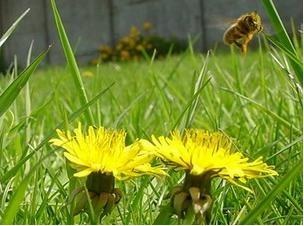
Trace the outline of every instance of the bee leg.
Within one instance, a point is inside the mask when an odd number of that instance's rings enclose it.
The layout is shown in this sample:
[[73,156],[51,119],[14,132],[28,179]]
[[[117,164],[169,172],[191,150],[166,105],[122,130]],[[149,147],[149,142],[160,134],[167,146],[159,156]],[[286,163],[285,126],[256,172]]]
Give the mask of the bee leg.
[[242,48],[242,44],[238,43],[240,42],[234,41],[234,44],[240,48]]
[[244,39],[243,43],[241,47],[242,53],[246,54],[247,53],[247,49],[249,48],[247,48],[249,43],[252,39],[253,38],[253,34],[248,34]]
[[241,49],[241,51],[245,56],[247,52],[247,44],[242,44]]

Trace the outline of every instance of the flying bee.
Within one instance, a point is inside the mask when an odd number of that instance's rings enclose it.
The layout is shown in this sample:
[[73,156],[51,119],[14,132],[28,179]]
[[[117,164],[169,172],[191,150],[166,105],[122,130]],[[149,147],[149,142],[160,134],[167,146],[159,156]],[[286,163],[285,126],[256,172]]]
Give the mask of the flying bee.
[[229,45],[233,44],[233,43],[240,48],[242,53],[246,54],[247,52],[247,47],[249,43],[252,39],[254,35],[255,34],[262,31],[263,30],[261,18],[257,12],[253,10],[253,12],[248,13],[241,16],[226,30],[223,37],[224,43],[228,44]]

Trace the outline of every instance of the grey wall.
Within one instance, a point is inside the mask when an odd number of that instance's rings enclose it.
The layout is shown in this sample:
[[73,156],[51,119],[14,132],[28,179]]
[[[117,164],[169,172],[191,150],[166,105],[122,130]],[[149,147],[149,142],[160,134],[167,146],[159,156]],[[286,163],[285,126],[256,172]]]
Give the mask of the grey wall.
[[[40,51],[46,50],[51,43],[53,46],[47,57],[48,63],[59,64],[64,62],[63,54],[56,30],[49,0],[0,0],[1,21],[3,32],[7,30],[14,21],[19,16],[28,8],[32,9],[21,22],[16,31],[4,45],[4,58],[8,64],[12,60],[15,53],[18,58],[18,62],[22,65],[24,65],[30,43],[34,39],[33,55],[37,55]],[[80,61],[88,61],[96,51],[97,47],[102,43],[109,43],[110,38],[109,7],[108,1],[98,0],[58,0],[57,4],[68,35],[71,43]]]
[[16,53],[19,62],[24,65],[29,47],[32,40],[35,42],[33,52],[34,56],[41,51],[47,49],[48,43],[46,34],[47,29],[44,15],[44,11],[45,7],[43,1],[34,1],[26,0],[22,1],[18,0],[11,0],[7,1],[3,0],[0,0],[0,12],[2,28],[1,35],[8,29],[11,25],[27,8],[31,7],[31,11],[22,21],[19,25],[17,30],[11,36],[4,45],[4,58],[7,64],[8,63],[12,62],[13,58]]
[[[185,40],[189,37],[199,37],[196,44],[196,48],[203,51],[214,47],[217,43],[221,43],[223,33],[233,19],[246,12],[256,10],[263,16],[265,32],[272,33],[264,10],[259,0],[122,0],[57,0],[57,5],[59,9],[68,35],[71,43],[76,52],[77,59],[81,62],[87,62],[97,54],[97,48],[102,44],[112,44],[119,38],[127,33],[132,25],[140,26],[146,21],[152,22],[155,27],[154,33],[164,37],[177,37]],[[49,0],[0,0],[0,31],[2,35],[20,14],[30,7],[30,12],[19,25],[17,30],[4,45],[4,58],[7,64],[13,61],[13,56],[17,55],[20,64],[25,65],[26,57],[31,40],[34,40],[33,56],[47,48],[50,44],[54,44],[47,58],[48,63],[56,64],[65,63],[56,31]],[[293,17],[299,26],[302,22],[302,0],[274,0],[285,24],[290,25],[290,17]]]
[[163,37],[170,37],[174,36],[181,39],[187,39],[187,35],[191,35],[194,36],[202,32],[201,17],[200,0],[134,0],[127,0],[123,1],[119,0],[114,0],[114,22],[115,38],[118,38],[127,33],[131,25],[142,26],[144,21],[148,21],[155,25],[155,33]]
[[[57,6],[61,13],[61,15],[66,31],[79,59],[85,61],[92,59],[92,57],[101,43],[110,43],[110,35],[109,6],[108,1],[100,0],[90,0],[86,1],[82,0],[61,0],[57,2]],[[55,45],[50,54],[50,62],[55,64],[62,62],[60,43],[58,37],[53,21],[53,16],[51,11],[51,7],[48,3],[48,12],[47,19],[49,27],[49,39],[50,43],[54,43]],[[31,0],[34,2],[38,0]]]

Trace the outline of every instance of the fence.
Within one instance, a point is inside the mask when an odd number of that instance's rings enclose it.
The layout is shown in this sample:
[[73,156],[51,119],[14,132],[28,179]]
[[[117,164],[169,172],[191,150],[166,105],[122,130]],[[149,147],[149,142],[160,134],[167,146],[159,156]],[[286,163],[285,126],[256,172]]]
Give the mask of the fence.
[[[185,40],[190,36],[197,37],[196,48],[202,52],[221,42],[223,33],[225,29],[233,19],[246,12],[256,10],[262,15],[266,32],[271,33],[267,18],[260,1],[248,0],[123,0],[57,0],[57,4],[72,45],[76,52],[77,59],[81,62],[86,62],[93,58],[100,44],[112,44],[120,37],[127,33],[132,25],[140,26],[146,21],[151,22],[155,27],[154,33],[163,37],[174,37]],[[53,21],[53,17],[49,0],[0,0],[0,31],[2,35],[19,15],[28,8],[32,8],[30,12],[23,20],[16,31],[4,46],[3,55],[6,64],[12,62],[14,55],[17,55],[19,65],[25,65],[26,57],[30,43],[34,40],[33,56],[48,48],[50,44],[54,45],[47,58],[46,63],[57,64],[63,63],[64,59]],[[302,0],[276,0],[275,3],[286,25],[290,25],[290,17],[293,17],[298,27],[302,21]]]

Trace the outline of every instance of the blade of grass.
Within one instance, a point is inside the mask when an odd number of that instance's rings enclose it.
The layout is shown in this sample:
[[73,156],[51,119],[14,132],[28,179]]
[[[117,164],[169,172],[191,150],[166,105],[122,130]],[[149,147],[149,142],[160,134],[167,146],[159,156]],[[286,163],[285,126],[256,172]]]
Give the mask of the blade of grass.
[[135,104],[139,102],[143,98],[145,94],[143,93],[139,95],[127,106],[126,106],[122,113],[119,115],[113,124],[114,128],[118,128],[117,127],[119,124],[123,119],[126,114],[127,116],[127,114],[130,110],[131,109],[135,106]]
[[30,195],[31,203],[29,209],[29,215],[31,216],[29,220],[30,225],[31,224],[35,224],[36,220],[35,214],[36,210],[38,194],[39,186],[39,182],[38,178],[40,178],[39,171],[35,171],[37,172],[33,175],[31,194]]
[[6,32],[0,39],[0,47],[1,47],[13,32],[16,28],[19,23],[30,10],[29,8],[16,20]]
[[269,157],[268,157],[266,161],[268,161],[273,158],[277,156],[283,152],[287,150],[291,147],[298,143],[299,142],[303,141],[302,140],[302,137],[298,137],[298,138],[293,141],[293,142],[288,144],[288,145],[285,146],[281,149]]
[[197,97],[198,96],[199,96],[202,91],[209,82],[210,82],[211,78],[212,77],[210,77],[206,79],[202,85],[198,90],[192,97],[188,102],[185,107],[183,111],[181,113],[179,117],[178,117],[171,130],[174,130],[181,121],[183,118],[183,117],[187,111],[193,104]]
[[4,211],[2,217],[1,224],[5,224],[7,225],[12,224],[15,217],[17,213],[20,209],[20,205],[24,198],[25,193],[29,182],[34,173],[43,161],[51,155],[56,149],[53,151],[48,152],[38,163],[37,162],[34,166],[24,178],[19,185],[14,191],[12,198],[9,201],[8,205]]
[[160,209],[160,213],[159,214],[153,223],[153,225],[169,225],[170,223],[171,217],[174,213],[174,212],[171,206],[171,203],[170,203],[165,206],[164,206]]
[[[162,79],[155,75],[155,73],[152,73],[153,82],[155,89],[156,92],[158,92],[159,97],[162,103],[161,105],[160,103],[160,109],[162,113],[164,120],[164,121],[169,120],[170,116],[170,104],[168,100],[168,98],[166,94],[166,90],[165,88],[161,88],[161,81],[163,81]],[[164,82],[166,83],[164,84],[170,84],[168,83]],[[168,85],[164,85],[163,87],[166,86]]]
[[285,28],[277,10],[272,0],[262,0],[263,5],[269,17],[271,23],[275,30],[278,34],[277,35],[279,39],[286,47],[294,52],[295,52],[295,49],[287,32]]
[[[285,190],[282,192],[286,199],[286,200],[290,201],[291,205],[292,204],[294,208],[300,212],[302,212],[302,208],[300,203],[298,203],[296,199],[291,195],[293,194],[289,194],[289,190]],[[271,190],[272,189],[271,183],[265,183],[265,186],[266,184],[268,190]],[[273,183],[272,184],[275,184],[276,183],[276,179],[274,178],[269,178],[269,181]]]
[[168,74],[168,75],[165,80],[166,80],[166,83],[163,85],[162,89],[165,89],[166,87],[173,78],[176,73],[176,72],[180,66],[187,56],[189,51],[185,51],[180,57],[178,61],[177,61],[173,67],[173,69]]
[[271,48],[272,52],[270,52],[271,57],[273,58],[274,62],[276,62],[283,71],[287,74],[291,87],[297,95],[297,97],[301,106],[303,107],[302,99],[302,95],[303,91],[302,90],[302,86],[298,83],[293,74],[293,73],[290,72],[289,65],[286,64],[285,57],[281,57],[274,47]]
[[280,42],[271,37],[266,35],[267,36],[265,36],[268,41],[272,43],[272,44],[283,52],[285,53],[288,58],[293,60],[295,64],[297,64],[298,67],[301,67],[302,63],[301,59],[299,59],[297,55],[296,56],[294,52],[293,52]]
[[[30,118],[31,110],[31,104],[30,91],[30,87],[29,82],[26,82],[25,89],[25,104],[26,120],[26,141],[28,142],[30,140],[31,132]],[[27,68],[30,64],[32,51],[34,41],[32,41],[30,45],[29,52],[28,50],[27,63]]]
[[284,125],[289,128],[296,130],[294,131],[300,134],[301,132],[302,131],[298,128],[295,128],[297,127],[291,125],[289,121],[286,120],[270,110],[266,108],[262,105],[247,97],[237,92],[224,88],[221,89],[223,90],[232,93],[248,101],[253,104],[253,105],[267,114],[278,121],[279,121]]
[[[56,26],[61,43],[65,56],[77,90],[79,95],[81,105],[83,106],[88,103],[88,100],[85,88],[83,84],[78,66],[72,49],[70,44],[64,27],[59,13],[56,5],[55,0],[51,0],[51,3]],[[89,106],[85,112],[85,116],[87,120],[90,124],[94,124],[93,115],[91,110]]]
[[[35,154],[39,149],[43,147],[56,132],[56,128],[61,128],[66,122],[64,121],[60,123],[47,135],[45,137],[37,146],[32,152],[20,160],[19,161],[15,166],[8,171],[0,178],[0,182],[3,183],[5,182],[15,175],[21,166]],[[103,94],[113,86],[113,82],[112,84],[103,90],[90,101],[79,109],[73,113],[68,117],[68,122],[72,122],[75,119],[86,110],[88,106],[90,106],[96,102]]]
[[265,209],[269,207],[270,203],[276,198],[279,193],[283,191],[284,188],[288,186],[293,179],[302,171],[302,160],[298,161],[300,162],[297,162],[296,166],[291,169],[276,185],[271,191],[266,194],[265,198],[260,201],[255,208],[251,209],[251,210],[244,219],[241,220],[240,224],[254,224],[256,219]]
[[[49,198],[54,185],[56,181],[57,180],[52,178],[51,184],[49,186],[45,196],[44,197],[35,215],[36,221],[36,225],[39,222],[42,216],[42,214],[45,209],[45,206],[46,208],[48,201],[49,203]],[[58,176],[60,172],[58,172],[54,175],[57,177]]]
[[30,66],[29,66],[12,82],[8,88],[4,90],[0,97],[0,107],[1,105],[0,112],[0,117],[2,116],[14,101],[23,87],[24,87],[30,77],[36,69],[37,67],[44,58],[48,52],[50,50],[48,49],[37,57]]
[[[293,55],[297,56],[297,53],[295,48],[284,26],[277,10],[272,0],[262,0],[263,5],[269,17],[271,23],[277,33],[277,36],[279,40],[285,48],[284,49],[290,50],[293,54]],[[288,57],[292,67],[294,70],[298,80],[302,85],[303,83],[303,77],[302,79],[303,71],[303,66],[296,63],[292,58]]]
[[[193,94],[197,93],[198,91],[199,90],[206,85],[205,82],[208,78],[206,80],[207,72],[207,67],[209,59],[209,55],[210,53],[208,50],[207,55],[205,61],[201,69],[194,87]],[[190,106],[189,107],[188,113],[186,118],[186,122],[185,123],[184,128],[188,128],[191,124],[194,118],[200,96],[201,95],[197,95],[193,101],[192,101]]]
[[[151,178],[145,177],[147,178],[143,178],[141,182],[141,186],[138,189],[136,193],[136,195],[132,201],[132,205],[131,203],[130,208],[132,210],[134,210],[138,209],[139,206],[141,206],[143,197],[144,195],[144,191],[147,187],[149,185],[150,179]],[[130,220],[134,214],[134,211],[129,211],[129,212],[126,218],[128,223]]]

